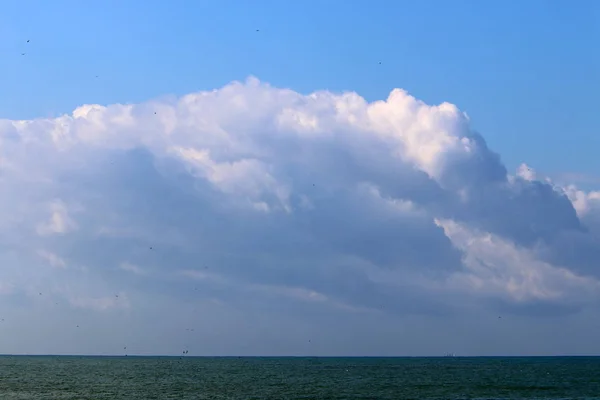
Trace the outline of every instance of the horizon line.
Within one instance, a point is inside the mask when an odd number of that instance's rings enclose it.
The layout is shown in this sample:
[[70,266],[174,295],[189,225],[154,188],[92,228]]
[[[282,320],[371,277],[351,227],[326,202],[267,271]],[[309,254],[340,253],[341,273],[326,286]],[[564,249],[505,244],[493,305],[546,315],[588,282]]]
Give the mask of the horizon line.
[[132,357],[139,358],[330,358],[386,358],[390,359],[397,358],[589,358],[600,357],[600,354],[580,355],[571,355],[567,354],[555,355],[456,355],[449,356],[445,355],[413,356],[379,356],[375,355],[371,356],[354,356],[350,355],[342,356],[334,356],[330,355],[326,356],[310,355],[188,355],[158,354],[154,355],[144,354],[35,354],[19,353],[15,354],[5,353],[1,353],[0,357],[99,357],[128,358]]

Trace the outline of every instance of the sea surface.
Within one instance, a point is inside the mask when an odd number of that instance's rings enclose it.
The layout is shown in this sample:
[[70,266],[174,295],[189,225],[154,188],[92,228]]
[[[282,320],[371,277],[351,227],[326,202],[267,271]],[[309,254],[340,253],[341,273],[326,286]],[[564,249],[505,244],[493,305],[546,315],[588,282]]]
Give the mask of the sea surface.
[[291,399],[600,399],[600,357],[487,358],[270,358],[138,357],[19,356],[0,356],[0,399]]

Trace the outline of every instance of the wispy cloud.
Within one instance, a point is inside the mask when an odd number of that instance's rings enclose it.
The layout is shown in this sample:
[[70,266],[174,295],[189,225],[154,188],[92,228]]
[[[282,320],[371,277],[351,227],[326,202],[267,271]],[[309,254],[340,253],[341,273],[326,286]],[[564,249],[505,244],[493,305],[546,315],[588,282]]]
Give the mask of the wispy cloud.
[[38,224],[36,231],[40,235],[45,236],[55,234],[64,234],[75,230],[79,227],[74,220],[69,215],[66,205],[61,200],[55,200],[50,205],[50,217],[48,221]]
[[120,269],[124,271],[130,272],[137,275],[145,275],[146,271],[142,268],[139,266],[130,263],[124,262],[119,265]]
[[53,253],[42,250],[40,250],[36,253],[50,264],[52,267],[59,268],[66,268],[67,266],[66,262],[60,257],[57,255]]

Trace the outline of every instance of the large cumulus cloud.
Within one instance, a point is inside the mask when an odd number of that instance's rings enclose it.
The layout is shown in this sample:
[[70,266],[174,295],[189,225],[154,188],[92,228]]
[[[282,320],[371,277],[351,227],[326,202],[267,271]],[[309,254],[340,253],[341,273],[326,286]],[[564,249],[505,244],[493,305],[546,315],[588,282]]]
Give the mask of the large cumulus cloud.
[[328,309],[372,319],[374,315],[416,316],[458,315],[466,309],[532,316],[573,314],[596,304],[600,287],[599,194],[557,185],[524,165],[512,175],[471,125],[468,117],[453,104],[427,105],[398,88],[386,100],[369,103],[355,93],[318,92],[307,95],[272,87],[252,78],[243,83],[235,82],[217,90],[139,104],[85,105],[60,118],[25,121],[0,120],[0,295],[23,307],[45,296],[69,308],[102,314],[118,312],[121,317],[170,305],[174,308],[201,300],[216,306],[240,311],[252,306],[286,315],[307,313],[316,318]]

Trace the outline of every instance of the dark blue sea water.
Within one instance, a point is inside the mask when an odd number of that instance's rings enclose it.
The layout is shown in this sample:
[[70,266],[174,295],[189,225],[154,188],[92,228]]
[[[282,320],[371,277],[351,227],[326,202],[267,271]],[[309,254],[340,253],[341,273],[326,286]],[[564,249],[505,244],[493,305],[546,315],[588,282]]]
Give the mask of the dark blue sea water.
[[0,356],[0,399],[285,399],[600,399],[600,358],[575,357],[571,358],[365,358],[246,358],[110,357]]

